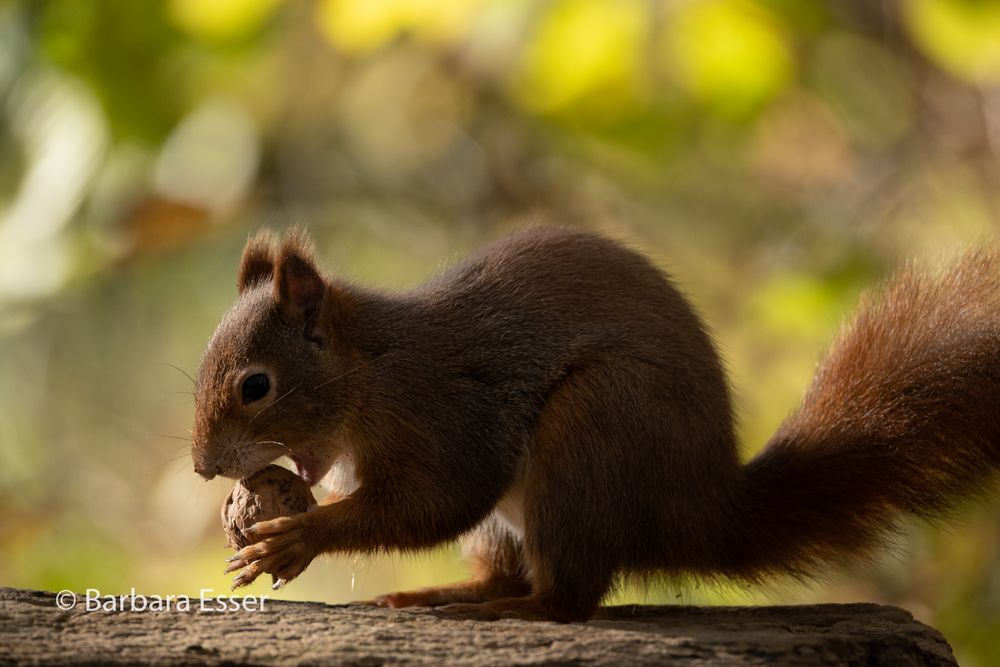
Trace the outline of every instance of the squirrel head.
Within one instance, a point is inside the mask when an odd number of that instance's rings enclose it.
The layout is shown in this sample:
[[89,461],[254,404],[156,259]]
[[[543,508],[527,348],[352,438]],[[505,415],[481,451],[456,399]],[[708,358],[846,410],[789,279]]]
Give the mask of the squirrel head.
[[219,475],[239,479],[260,470],[284,454],[293,459],[306,483],[315,484],[333,464],[337,455],[333,434],[342,416],[345,394],[343,385],[350,354],[344,343],[341,325],[348,309],[348,295],[317,270],[312,243],[304,231],[295,227],[280,238],[266,230],[247,241],[238,275],[238,299],[211,337],[200,364],[195,388],[195,421],[191,450],[195,471],[207,479]]

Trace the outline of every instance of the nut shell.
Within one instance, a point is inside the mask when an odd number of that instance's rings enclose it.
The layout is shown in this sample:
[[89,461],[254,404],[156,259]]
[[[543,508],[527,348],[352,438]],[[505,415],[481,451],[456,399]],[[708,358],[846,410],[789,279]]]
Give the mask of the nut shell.
[[221,513],[223,526],[228,539],[228,546],[238,550],[260,539],[245,534],[245,530],[259,522],[300,513],[317,504],[308,485],[297,475],[286,469],[276,465],[270,465],[252,476],[239,480],[224,502]]

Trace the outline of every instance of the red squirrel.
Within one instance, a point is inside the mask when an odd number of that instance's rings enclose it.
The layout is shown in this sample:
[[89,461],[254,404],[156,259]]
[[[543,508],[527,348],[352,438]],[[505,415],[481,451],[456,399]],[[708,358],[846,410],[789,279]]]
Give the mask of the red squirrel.
[[692,305],[650,260],[614,241],[581,231],[542,227],[519,233],[488,247],[407,293],[386,293],[322,275],[305,232],[261,233],[247,242],[238,276],[238,299],[210,339],[197,376],[193,460],[197,474],[242,478],[287,455],[310,486],[338,466],[353,482],[309,512],[256,524],[257,541],[229,559],[235,589],[269,572],[279,586],[299,575],[319,553],[423,549],[461,537],[475,573],[464,583],[387,595],[373,602],[389,606],[444,606],[444,614],[483,619],[506,617],[574,621],[589,619],[618,576],[677,575],[756,582],[772,575],[810,576],[825,567],[857,564],[869,558],[906,513],[929,519],[943,517],[961,501],[989,490],[1000,464],[1000,253],[973,251],[939,276],[907,267],[862,309],[825,356],[799,409],[786,421],[759,455],[743,465],[738,454],[730,389],[716,347]]

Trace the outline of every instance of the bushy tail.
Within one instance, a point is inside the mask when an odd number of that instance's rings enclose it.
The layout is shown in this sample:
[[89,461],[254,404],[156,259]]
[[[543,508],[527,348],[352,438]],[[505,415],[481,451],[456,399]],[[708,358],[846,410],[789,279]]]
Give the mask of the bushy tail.
[[828,564],[850,565],[867,558],[896,526],[903,513],[930,519],[943,518],[958,502],[990,490],[1000,469],[1000,252],[978,251],[969,254],[945,272],[933,276],[910,267],[897,276],[879,296],[867,299],[855,323],[844,331],[819,368],[798,412],[784,423],[765,449],[746,466],[743,492],[730,530],[733,541],[727,570],[750,579],[777,572],[803,577]]

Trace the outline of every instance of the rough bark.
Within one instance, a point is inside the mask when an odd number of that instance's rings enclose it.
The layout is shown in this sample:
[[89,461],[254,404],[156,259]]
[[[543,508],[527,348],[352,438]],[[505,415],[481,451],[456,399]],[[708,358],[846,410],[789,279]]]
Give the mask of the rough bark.
[[645,664],[707,665],[956,665],[949,645],[937,631],[914,620],[909,613],[898,608],[868,604],[767,607],[628,606],[602,609],[603,618],[583,624],[534,623],[506,620],[492,623],[444,619],[432,611],[412,611],[267,600],[264,611],[200,612],[198,599],[192,599],[192,611],[85,611],[82,594],[75,609],[60,611],[54,593],[0,588],[0,663],[67,664],[116,664],[129,663],[213,665],[302,664],[380,665],[385,663],[451,665],[600,665]]

